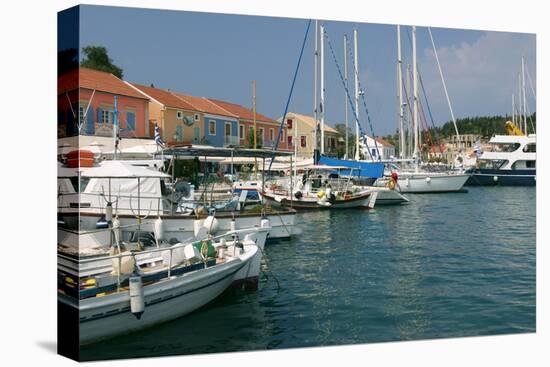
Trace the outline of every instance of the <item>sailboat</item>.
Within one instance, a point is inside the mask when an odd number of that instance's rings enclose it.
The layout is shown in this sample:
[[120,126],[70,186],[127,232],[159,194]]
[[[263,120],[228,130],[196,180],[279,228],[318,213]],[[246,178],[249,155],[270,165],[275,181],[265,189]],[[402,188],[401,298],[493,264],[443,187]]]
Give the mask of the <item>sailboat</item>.
[[[397,180],[397,189],[403,193],[428,193],[457,192],[462,191],[464,185],[470,176],[470,174],[460,171],[431,172],[421,168],[419,145],[419,140],[418,91],[418,75],[416,57],[416,27],[412,26],[413,77],[413,119],[414,143],[413,160],[414,164],[412,169],[403,169],[396,163],[386,165],[386,174],[385,178],[377,181],[377,185],[386,185],[392,179]],[[397,24],[398,68],[398,88],[400,99],[399,113],[400,139],[400,148],[404,150],[405,144],[403,130],[403,104],[402,100],[401,57],[400,26]],[[450,108],[450,102],[434,44],[434,50],[448,103]]]

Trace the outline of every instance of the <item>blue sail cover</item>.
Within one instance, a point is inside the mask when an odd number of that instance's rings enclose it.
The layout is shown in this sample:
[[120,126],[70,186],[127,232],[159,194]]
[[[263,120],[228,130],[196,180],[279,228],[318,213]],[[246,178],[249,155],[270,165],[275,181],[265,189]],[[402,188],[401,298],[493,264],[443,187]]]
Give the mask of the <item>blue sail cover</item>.
[[330,158],[323,156],[321,156],[318,163],[323,165],[332,166],[337,166],[355,168],[351,171],[346,171],[342,170],[340,174],[348,175],[350,174],[357,177],[370,178],[379,178],[383,176],[384,172],[384,163],[377,163],[363,162]]

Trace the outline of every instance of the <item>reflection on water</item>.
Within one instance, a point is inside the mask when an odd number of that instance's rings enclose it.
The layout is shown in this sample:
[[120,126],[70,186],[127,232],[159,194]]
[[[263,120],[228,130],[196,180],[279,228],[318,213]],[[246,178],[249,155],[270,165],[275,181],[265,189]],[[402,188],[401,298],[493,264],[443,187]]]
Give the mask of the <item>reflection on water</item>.
[[304,233],[298,238],[267,246],[263,268],[266,273],[258,293],[228,292],[206,307],[190,315],[147,330],[85,347],[82,351],[83,360],[252,350],[327,345],[527,332],[535,332],[535,188],[475,187],[462,194],[410,195],[410,205],[391,207],[381,207],[371,211],[323,211],[301,214],[297,218]]

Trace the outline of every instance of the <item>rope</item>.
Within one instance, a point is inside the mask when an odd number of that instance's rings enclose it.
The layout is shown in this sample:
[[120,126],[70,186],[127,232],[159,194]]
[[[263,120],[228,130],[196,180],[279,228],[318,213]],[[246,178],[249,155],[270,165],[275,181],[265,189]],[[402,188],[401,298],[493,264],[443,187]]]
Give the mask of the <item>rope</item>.
[[[367,107],[365,93],[364,93],[360,96],[362,97],[363,105],[367,118],[367,119],[371,133],[373,136],[374,144],[380,160],[380,154],[377,143],[376,137],[371,121],[369,111]],[[358,83],[359,90],[362,90],[360,80],[359,82],[358,68],[356,64],[353,69],[354,69],[354,76],[356,76],[356,79]],[[354,60],[354,55],[351,47],[348,47],[349,53],[351,60]],[[346,38],[346,42],[348,42],[348,46],[349,46],[349,42]],[[328,35],[327,38],[328,40]],[[368,150],[368,145],[367,148]]]
[[[307,25],[306,31],[304,37],[299,57],[295,71],[290,90],[287,100],[284,112],[281,119],[281,123],[279,128],[275,146],[273,147],[273,151],[277,150],[280,139],[281,134],[285,121],[293,91],[295,83],[301,62],[305,46],[309,31],[311,23],[311,19],[309,19]],[[275,159],[274,153],[273,155],[268,168],[268,171],[271,171],[272,164]]]
[[430,116],[430,121],[434,131],[434,133],[436,136],[436,140],[439,146],[440,152],[443,156],[443,151],[441,143],[441,140],[438,135],[437,132],[433,117],[429,104],[427,95],[424,86],[420,71],[418,69],[418,75],[421,87],[422,93],[424,97],[429,116]]
[[[337,60],[329,37],[325,28],[325,33],[329,47],[332,56],[338,71],[339,76],[342,83],[345,91],[354,116],[355,118],[356,124],[358,127],[361,135],[365,135],[361,126],[359,123],[359,119],[350,95],[349,90],[345,82],[341,69]],[[374,158],[371,153],[365,140],[365,145],[370,157],[374,162]],[[375,141],[376,144],[376,138]]]

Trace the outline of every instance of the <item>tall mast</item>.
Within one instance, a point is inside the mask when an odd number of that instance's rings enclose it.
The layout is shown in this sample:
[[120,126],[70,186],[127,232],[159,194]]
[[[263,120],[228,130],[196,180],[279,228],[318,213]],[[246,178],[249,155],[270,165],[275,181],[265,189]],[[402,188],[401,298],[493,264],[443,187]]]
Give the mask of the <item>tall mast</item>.
[[522,108],[523,106],[521,100],[522,102],[521,93],[521,86],[520,75],[518,72],[517,76],[518,96],[518,102],[517,121],[516,121],[521,131],[523,128],[523,113]]
[[[314,164],[317,158],[318,154],[318,109],[318,93],[317,89],[318,89],[317,83],[318,75],[318,32],[319,28],[318,23],[318,19],[315,22],[315,35],[314,58],[314,120],[315,120],[313,145],[314,149]],[[293,129],[297,130],[297,126],[293,126]],[[294,144],[297,144],[296,140]]]
[[397,78],[397,82],[399,105],[399,143],[400,158],[404,158],[405,146],[404,120],[404,110],[402,90],[402,65],[401,46],[400,29],[400,25],[397,25]]
[[252,83],[253,93],[253,144],[255,150],[257,147],[257,133],[256,114],[256,82],[254,79]]
[[321,88],[320,93],[321,93],[320,98],[320,113],[321,135],[321,147],[320,152],[323,156],[325,152],[324,131],[325,103],[325,96],[324,73],[324,47],[325,39],[324,28],[322,24],[320,27],[321,38],[320,43],[320,87]]
[[515,97],[513,92],[512,95],[512,122],[515,126],[516,123],[515,116]]
[[354,34],[354,70],[355,82],[354,80],[355,88],[355,102],[356,128],[356,132],[355,136],[356,142],[355,156],[355,160],[360,160],[359,135],[359,91],[358,68],[358,33],[356,28],[353,32]]
[[347,94],[349,89],[348,86],[348,72],[347,51],[348,53],[347,46],[347,35],[344,35],[344,63],[345,85],[344,103],[345,111],[345,158],[348,159],[349,157],[348,149],[349,145],[349,141],[348,112],[348,107]]
[[410,105],[410,92],[411,88],[410,83],[411,69],[410,64],[407,64],[406,73],[406,82],[407,100],[406,104],[407,106],[406,110],[407,120],[407,132],[408,130],[407,139],[407,152],[406,157],[409,158],[411,157],[412,153],[411,149],[413,145],[412,139],[413,135],[413,125],[411,120]]
[[416,48],[416,28],[414,25],[412,28],[412,41],[413,63],[413,118],[414,140],[414,152],[413,154],[416,161],[419,157],[418,143],[419,145],[419,135],[418,112],[418,90],[417,71]]
[[525,67],[524,58],[522,55],[522,96],[523,110],[524,128],[524,132],[526,136],[527,134],[527,114],[526,110],[527,110],[526,100],[525,85]]

